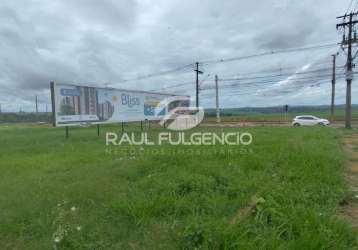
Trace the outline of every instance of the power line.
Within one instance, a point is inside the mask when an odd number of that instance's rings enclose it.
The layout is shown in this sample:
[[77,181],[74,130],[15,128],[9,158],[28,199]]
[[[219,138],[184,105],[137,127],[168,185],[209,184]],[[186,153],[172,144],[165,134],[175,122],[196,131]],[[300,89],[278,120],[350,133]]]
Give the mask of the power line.
[[337,43],[328,43],[330,44],[325,44],[312,46],[293,48],[286,49],[274,51],[268,51],[260,53],[243,56],[224,59],[214,60],[203,61],[202,60],[201,65],[207,65],[220,63],[229,62],[247,59],[264,56],[278,54],[289,53],[303,51],[317,49],[327,48],[337,46]]
[[[309,80],[310,81],[304,80],[300,80],[299,84],[289,85],[291,86],[286,86],[284,90],[270,89],[265,90],[264,96],[268,96],[268,92],[269,94],[271,92],[271,96],[277,96],[279,95],[291,93],[300,89],[307,87],[312,87],[320,86],[320,84],[324,83],[326,84],[330,82],[330,79],[328,79],[322,78],[324,79],[317,78],[317,79],[313,81],[313,79]],[[240,90],[233,90],[234,88],[229,89],[230,93],[226,93],[225,96],[228,97],[242,95],[252,94],[253,92],[256,93],[262,89],[262,87],[280,87],[276,85],[272,85],[273,82],[264,83],[260,83],[258,84],[257,82],[252,84],[244,86],[241,87]],[[339,76],[335,79],[339,80],[344,79],[344,69],[343,67],[337,75]],[[212,98],[215,96],[212,94],[207,93],[209,94],[205,94],[201,97],[206,98]],[[310,84],[308,86],[304,83],[306,83]],[[272,95],[273,91],[275,95]],[[260,87],[259,89],[257,88]]]
[[[291,72],[282,74],[270,75],[263,75],[251,77],[234,78],[230,79],[226,78],[220,78],[220,81],[225,82],[237,81],[246,80],[265,79],[266,78],[275,78],[287,76],[304,75],[306,75],[314,73],[329,71],[332,69],[330,68],[320,68],[318,69],[309,71],[301,72]],[[190,82],[186,82],[168,86],[156,89],[149,90],[152,91],[158,91],[172,89],[180,87],[194,84],[191,80]],[[344,66],[337,66],[337,69],[344,68]],[[205,80],[210,82],[214,80],[210,80],[205,79]],[[270,72],[268,71],[260,71],[263,72]],[[254,74],[253,71],[252,73],[248,73],[250,74]],[[259,73],[261,72],[257,72],[255,73]],[[205,90],[205,88],[202,89]]]
[[[229,77],[236,76],[240,75],[241,76],[257,74],[270,73],[279,72],[281,73],[289,69],[299,69],[299,67],[297,66],[291,66],[289,67],[282,67],[271,69],[263,70],[259,71],[247,72],[242,72],[234,74],[226,75],[222,75],[222,77]],[[322,62],[320,63],[310,63],[310,67],[315,66],[321,65],[325,65],[330,66],[330,63],[328,62]],[[301,68],[303,67],[301,66],[300,66]],[[294,73],[293,71],[292,75]]]
[[[312,46],[303,47],[286,49],[282,50],[273,51],[269,51],[261,53],[250,55],[225,59],[215,60],[201,61],[200,66],[212,64],[219,63],[234,61],[246,59],[263,56],[275,54],[289,53],[302,51],[316,49],[327,48],[332,47],[338,45],[335,43],[332,43],[328,44],[324,44]],[[192,70],[192,68],[196,65],[193,63],[191,63],[186,65],[180,66],[176,68],[164,71],[154,72],[156,73],[150,73],[145,75],[119,81],[118,83],[122,83],[126,82],[142,80],[150,78],[157,77],[174,73],[181,72],[188,72]]]
[[347,14],[352,6],[353,0],[351,0],[347,9],[345,13],[345,16]]
[[[264,76],[249,77],[243,78],[222,78],[219,80],[224,81],[232,81],[241,80],[256,79],[260,79],[270,77],[277,77],[290,76],[299,75],[310,74],[325,71],[331,70],[331,68],[323,68],[319,69],[310,71],[299,72],[295,72],[280,74]],[[344,66],[339,66],[336,68],[344,68]]]
[[157,73],[151,73],[146,75],[133,78],[129,79],[122,80],[117,83],[122,83],[132,81],[142,80],[146,79],[160,76],[165,75],[182,71],[185,72],[191,70],[191,66],[192,68],[194,66],[193,62],[192,64],[190,64],[182,66],[172,69],[165,71],[155,72]]
[[[236,86],[241,86],[246,84],[257,83],[275,83],[287,81],[292,82],[296,82],[302,80],[309,80],[320,79],[328,77],[331,77],[331,74],[327,74],[323,75],[319,75],[304,77],[296,77],[289,79],[273,79],[258,81],[245,82],[237,81],[229,85],[221,85],[221,88]],[[205,88],[207,89],[203,89],[203,90],[214,89],[212,88]],[[342,75],[344,75],[343,73]]]
[[[267,86],[276,87],[281,87],[277,85],[271,85],[274,83],[278,84],[278,81],[274,81],[270,80],[271,81],[252,82],[245,85],[240,86],[240,90],[235,90],[234,86],[235,87],[239,86],[238,85],[230,86],[231,85],[223,86],[222,85],[221,89],[226,89],[230,90],[230,93],[236,93],[236,91],[242,92],[240,91],[243,89],[252,89],[256,90],[261,89],[264,87],[269,87]],[[294,83],[289,86],[281,86],[286,88],[289,87],[302,87],[304,83],[307,83],[312,84],[312,82],[317,82],[324,81],[328,83],[330,82],[330,78],[302,78],[292,81],[292,83]],[[340,74],[342,75],[338,75],[337,79],[342,79],[344,78],[344,74]],[[214,89],[209,89],[212,90]]]
[[[223,85],[220,87],[224,90],[228,90],[234,93],[238,86],[240,86],[240,89],[253,89],[257,90],[257,88],[270,87],[280,87],[276,84],[286,81],[291,84],[291,88],[293,86],[299,87],[303,84],[309,81],[310,85],[312,82],[323,81],[329,82],[330,80],[330,74],[325,74],[327,75],[319,75],[307,77],[298,77],[291,79],[273,79],[258,81],[244,82],[240,82],[238,81],[233,83],[229,85]],[[337,74],[337,79],[342,79],[340,78],[344,77],[344,73],[340,72],[338,73]],[[207,91],[214,90],[213,86],[212,88],[207,87],[209,88],[202,89],[202,91]],[[191,90],[189,90],[180,90],[183,92],[187,92]]]
[[[310,84],[308,85],[294,85],[289,87],[282,90],[276,90],[278,89],[270,90],[272,89],[263,90],[256,88],[251,88],[242,90],[230,91],[230,93],[224,95],[228,97],[251,94],[253,93],[262,94],[262,90],[264,92],[263,96],[276,96],[284,94],[288,94],[297,91],[298,89],[302,89],[306,87],[319,87],[323,83],[329,83],[329,80],[322,79],[320,80],[315,82],[315,83],[305,81]],[[207,95],[202,95],[203,98],[209,98],[211,99],[215,96],[212,94],[205,94]],[[274,93],[274,94],[271,93],[275,92]]]
[[159,91],[163,90],[168,89],[179,87],[187,85],[191,85],[191,84],[195,85],[194,84],[193,82],[184,82],[186,83],[182,83],[169,86],[165,87],[152,90],[148,90],[152,92]]
[[354,13],[357,9],[358,5],[358,0],[356,0],[356,3],[354,7],[353,11]]

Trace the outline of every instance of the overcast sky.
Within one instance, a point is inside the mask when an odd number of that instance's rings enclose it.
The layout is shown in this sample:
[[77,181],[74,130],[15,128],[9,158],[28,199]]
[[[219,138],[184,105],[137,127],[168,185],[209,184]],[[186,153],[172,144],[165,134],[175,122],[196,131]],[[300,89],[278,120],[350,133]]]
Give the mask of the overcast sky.
[[[273,50],[277,50],[338,42],[341,36],[335,29],[336,17],[345,13],[350,0],[259,0],[227,0],[223,1],[211,0],[71,0],[1,0],[0,8],[0,102],[4,111],[34,110],[34,95],[39,95],[42,111],[49,102],[49,82],[53,80],[62,83],[72,83],[99,86],[108,86],[132,89],[149,90],[158,89],[183,83],[190,83],[182,87],[161,90],[176,93],[194,94],[195,75],[192,67],[185,71],[143,80],[122,82],[125,79],[130,79],[156,72],[168,70],[199,61],[249,55]],[[317,104],[330,104],[330,78],[315,85],[308,82],[294,82],[294,75],[284,77],[280,82],[262,85],[253,83],[251,87],[224,88],[221,92],[221,106],[226,107],[259,106]],[[272,71],[282,68],[289,72],[302,72],[331,67],[331,54],[339,51],[339,46],[317,50],[268,56],[212,65],[206,65],[200,68],[205,72],[201,77],[203,89],[212,87],[214,75],[224,78],[228,76],[246,77],[249,72]],[[211,107],[215,104],[212,90],[203,90],[201,94],[203,107]],[[341,79],[337,84],[337,103],[343,103],[345,84]],[[344,66],[345,54],[341,50],[336,64]],[[358,89],[353,84],[353,104]]]

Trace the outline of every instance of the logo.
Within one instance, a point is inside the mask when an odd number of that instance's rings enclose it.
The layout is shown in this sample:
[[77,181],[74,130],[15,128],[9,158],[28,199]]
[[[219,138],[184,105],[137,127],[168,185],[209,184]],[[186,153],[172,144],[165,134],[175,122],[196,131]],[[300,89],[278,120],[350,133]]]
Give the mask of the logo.
[[121,133],[119,134],[111,132],[106,132],[106,146],[112,145],[116,146],[127,145],[146,145],[151,146],[167,144],[174,145],[183,145],[187,146],[196,145],[205,145],[210,146],[219,144],[220,145],[242,145],[246,146],[251,144],[253,139],[250,133],[242,132],[231,132],[227,133],[223,132],[219,134],[220,133],[204,132],[205,133],[197,132],[192,133],[180,132],[162,132],[158,134],[156,139],[149,134],[145,132],[138,135],[138,133]]
[[130,108],[132,108],[134,106],[138,106],[140,105],[140,101],[138,97],[131,96],[127,94],[123,94],[121,95],[122,105],[125,105],[129,107]]
[[160,125],[167,128],[171,130],[179,131],[188,130],[193,128],[199,125],[202,121],[204,117],[204,109],[201,107],[190,107],[190,98],[183,96],[175,96],[173,97],[167,98],[160,102],[157,109],[157,114],[163,113],[163,109],[167,109],[166,115],[160,120]]
[[112,96],[112,102],[117,102],[118,101],[118,97],[116,96]]
[[62,96],[68,96],[72,97],[73,96],[80,96],[81,94],[79,90],[80,89],[61,89],[60,92]]

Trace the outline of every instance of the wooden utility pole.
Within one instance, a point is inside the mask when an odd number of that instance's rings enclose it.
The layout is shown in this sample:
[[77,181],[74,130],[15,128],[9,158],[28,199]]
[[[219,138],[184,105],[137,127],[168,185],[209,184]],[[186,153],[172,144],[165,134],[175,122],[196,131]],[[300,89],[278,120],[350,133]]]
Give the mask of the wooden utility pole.
[[216,113],[217,123],[220,123],[221,119],[220,121],[220,115],[219,102],[218,81],[218,77],[219,76],[215,75],[215,80],[216,96]]
[[38,98],[36,94],[35,99],[36,111],[36,115],[38,112]]
[[196,64],[196,69],[194,70],[196,73],[196,106],[198,109],[199,105],[199,74],[203,74],[203,72],[199,70],[199,64],[198,62],[194,63]]
[[[350,129],[351,127],[352,112],[351,109],[351,86],[353,78],[353,74],[352,69],[353,66],[352,61],[352,44],[353,44],[357,43],[356,34],[355,32],[354,35],[354,40],[352,35],[354,26],[358,22],[357,20],[353,20],[353,17],[356,17],[358,13],[357,12],[355,13],[351,13],[347,15],[347,14],[343,16],[337,17],[337,19],[343,19],[342,23],[338,24],[337,24],[336,28],[338,29],[343,27],[343,28],[345,32],[346,27],[348,27],[348,37],[347,39],[345,35],[343,35],[342,47],[348,47],[347,63],[346,76],[347,85],[346,92],[346,97],[345,118],[345,128]],[[349,21],[347,23],[346,20],[347,17],[349,17]]]
[[53,126],[55,127],[57,124],[56,120],[55,105],[56,105],[55,102],[55,82],[52,81],[50,84],[51,96],[51,102],[52,118]]
[[336,54],[334,54],[333,56],[332,54],[333,60],[333,64],[332,81],[332,85],[331,102],[331,119],[332,123],[334,121],[334,117],[335,101],[335,92],[336,76]]
[[285,104],[287,105],[284,105],[284,107],[285,115],[284,113],[285,118],[285,122],[288,122],[288,117],[289,105]]

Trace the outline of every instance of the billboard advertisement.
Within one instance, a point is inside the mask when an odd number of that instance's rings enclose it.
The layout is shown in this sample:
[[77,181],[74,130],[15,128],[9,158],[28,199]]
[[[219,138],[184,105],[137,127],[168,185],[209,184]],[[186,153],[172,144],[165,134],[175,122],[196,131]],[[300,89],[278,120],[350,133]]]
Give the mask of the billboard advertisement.
[[86,124],[96,124],[141,121],[148,120],[160,120],[172,109],[179,107],[188,107],[190,103],[190,96],[185,96],[184,101],[173,103],[167,106],[161,105],[166,98],[176,97],[176,95],[160,93],[109,88],[102,88],[64,84],[51,83],[51,88],[52,108],[55,126],[66,126]]

